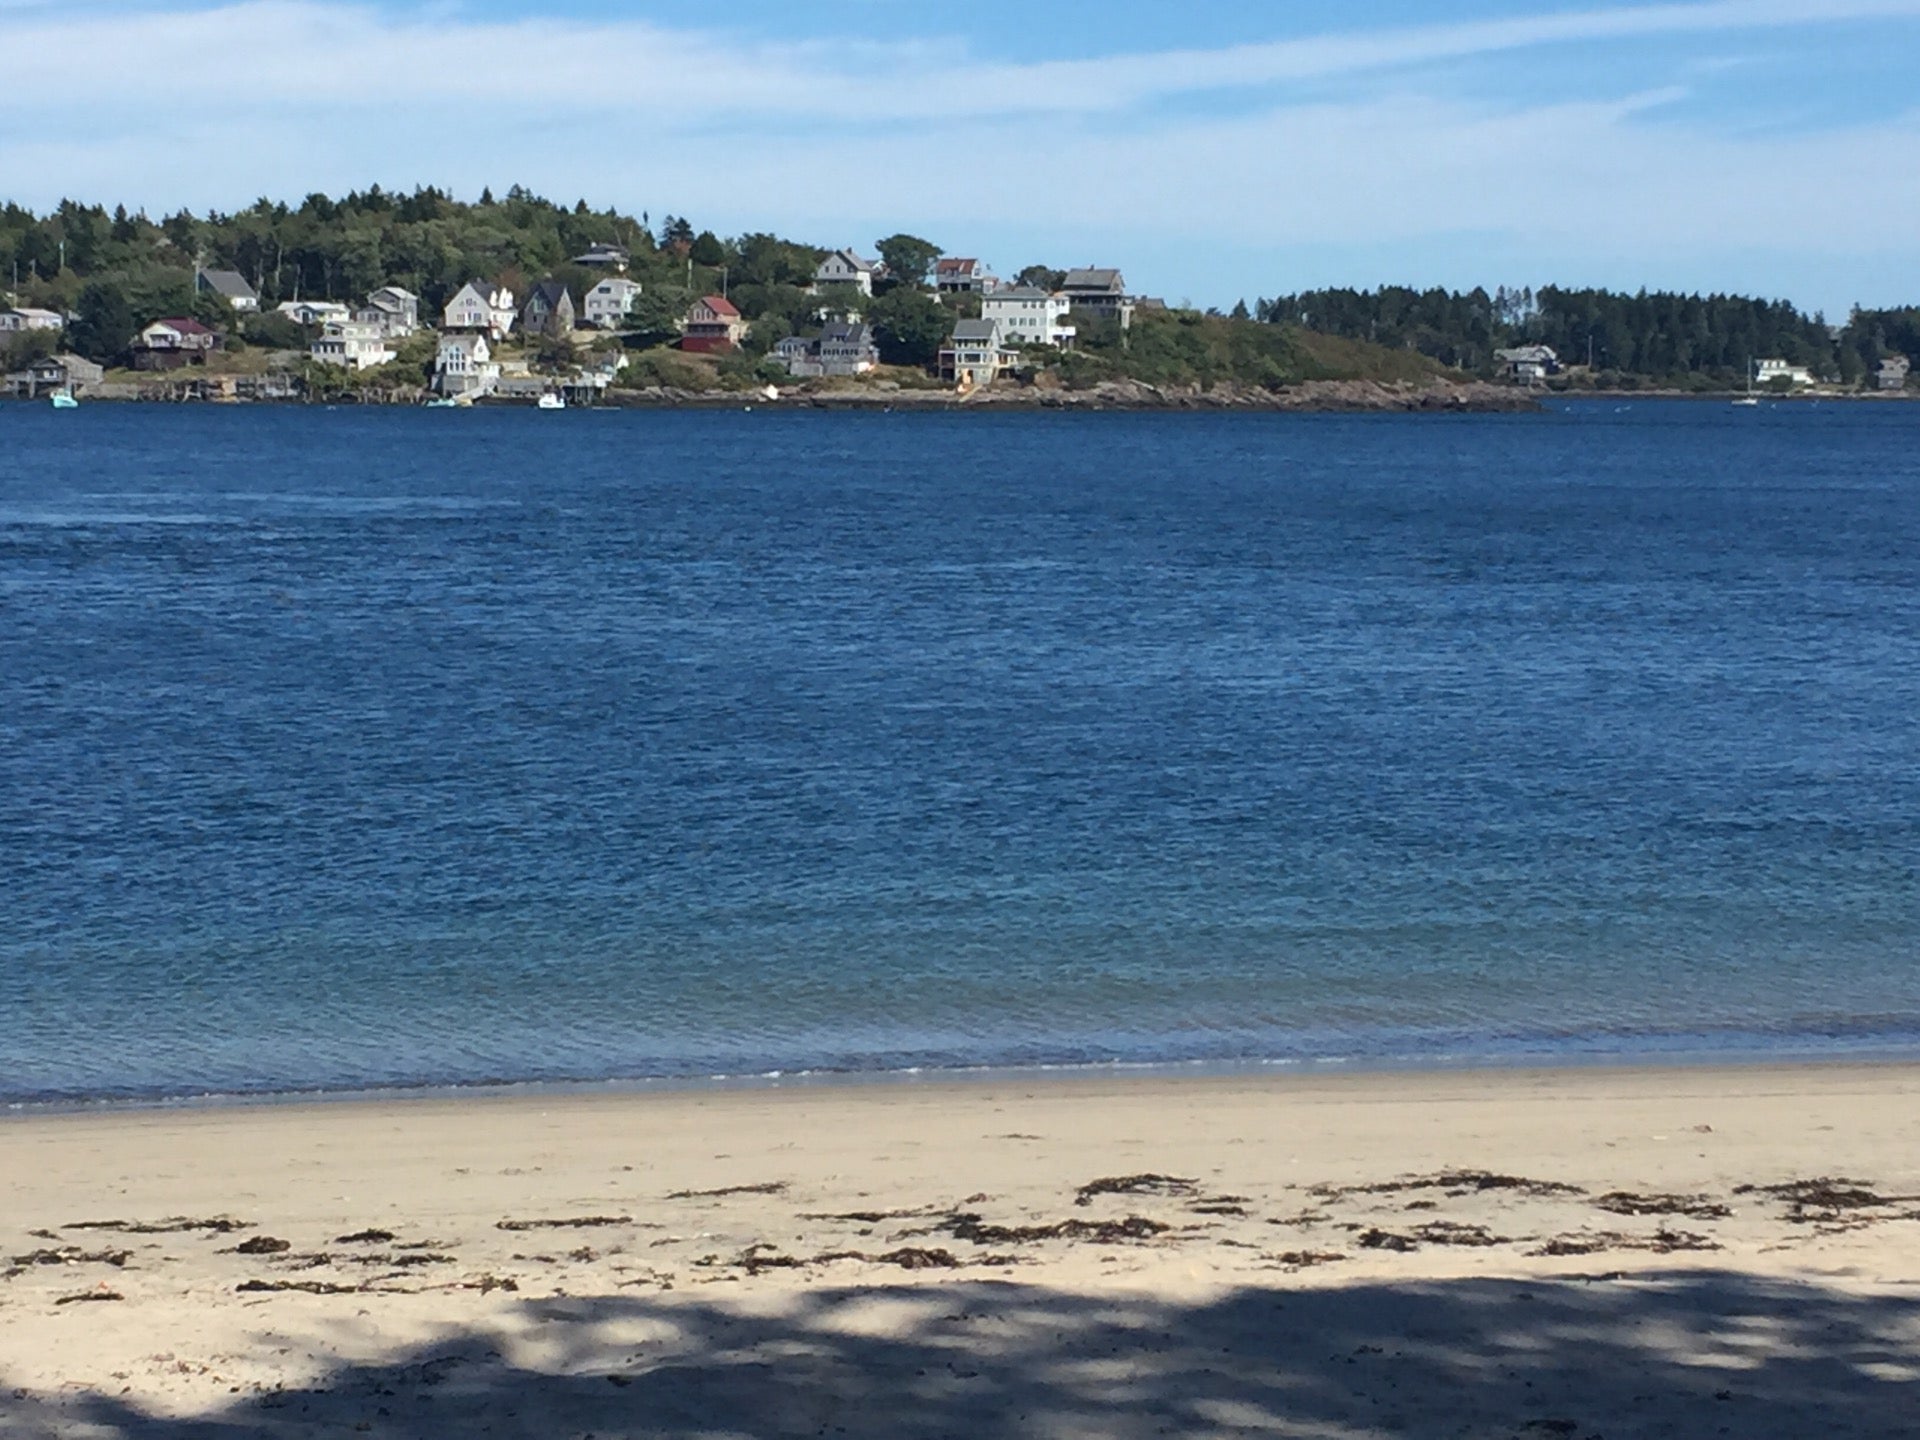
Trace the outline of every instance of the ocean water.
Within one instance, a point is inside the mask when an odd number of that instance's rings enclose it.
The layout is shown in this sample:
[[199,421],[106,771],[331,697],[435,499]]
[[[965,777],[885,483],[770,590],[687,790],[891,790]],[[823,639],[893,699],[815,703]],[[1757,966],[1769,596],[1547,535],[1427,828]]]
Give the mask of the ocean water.
[[498,1082],[1012,1065],[1439,1060],[1920,1052],[1920,406],[1638,403],[1499,417],[429,412],[193,407],[0,407],[0,1097],[12,1102]]

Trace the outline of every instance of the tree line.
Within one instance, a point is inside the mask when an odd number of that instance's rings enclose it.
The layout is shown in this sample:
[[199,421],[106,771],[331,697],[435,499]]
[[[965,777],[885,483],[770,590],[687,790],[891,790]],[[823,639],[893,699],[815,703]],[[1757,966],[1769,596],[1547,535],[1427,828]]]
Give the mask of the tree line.
[[1882,360],[1901,354],[1920,365],[1920,307],[1885,310],[1855,309],[1844,326],[1830,326],[1822,314],[1806,314],[1787,302],[1721,294],[1522,287],[1456,291],[1388,286],[1376,290],[1324,289],[1260,300],[1254,312],[1263,322],[1291,324],[1337,336],[1416,351],[1451,367],[1484,375],[1496,369],[1495,351],[1527,345],[1549,345],[1565,365],[1589,367],[1602,382],[1610,375],[1680,383],[1736,384],[1757,360],[1776,358],[1805,366],[1820,379],[1856,385],[1873,375]]

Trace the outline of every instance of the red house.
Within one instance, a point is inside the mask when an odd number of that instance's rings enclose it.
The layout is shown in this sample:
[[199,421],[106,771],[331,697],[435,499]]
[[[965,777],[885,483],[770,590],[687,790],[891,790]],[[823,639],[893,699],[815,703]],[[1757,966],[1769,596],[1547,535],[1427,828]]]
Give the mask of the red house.
[[685,351],[703,353],[722,353],[734,350],[746,336],[748,325],[736,307],[723,297],[708,295],[695,302],[690,308],[683,324],[683,334],[678,346]]

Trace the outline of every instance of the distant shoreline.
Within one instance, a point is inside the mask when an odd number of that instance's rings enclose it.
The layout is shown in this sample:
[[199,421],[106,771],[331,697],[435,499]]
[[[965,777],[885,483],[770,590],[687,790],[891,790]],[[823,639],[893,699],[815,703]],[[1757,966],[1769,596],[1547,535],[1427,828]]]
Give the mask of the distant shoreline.
[[[949,414],[1072,411],[1247,413],[1538,413],[1540,394],[1480,381],[1419,383],[1324,379],[1272,391],[1225,382],[1205,389],[1197,385],[1157,386],[1135,381],[1107,382],[1083,389],[1035,386],[981,391],[963,395],[953,391],[874,388],[784,392],[772,399],[757,391],[689,390],[667,387],[612,391],[584,409],[773,409],[881,412],[910,411]],[[177,397],[162,400],[124,392],[132,387],[109,384],[81,397],[84,404],[323,406],[333,408],[425,408],[419,399]],[[532,400],[485,397],[470,409],[530,409]],[[19,404],[46,404],[44,397]]]

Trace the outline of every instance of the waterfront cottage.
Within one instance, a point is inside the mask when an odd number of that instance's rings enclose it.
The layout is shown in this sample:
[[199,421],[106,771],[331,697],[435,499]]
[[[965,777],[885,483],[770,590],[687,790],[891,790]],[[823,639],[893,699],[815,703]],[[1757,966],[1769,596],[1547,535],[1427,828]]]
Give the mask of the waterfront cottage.
[[737,308],[722,296],[710,295],[701,298],[691,306],[683,323],[683,334],[678,346],[685,351],[703,353],[719,353],[733,350],[745,337],[749,327]]
[[204,364],[209,354],[220,347],[218,334],[197,320],[187,317],[169,317],[155,321],[140,332],[132,347],[133,367],[145,371],[163,371],[194,364]]
[[5,377],[7,391],[23,398],[39,398],[57,391],[66,391],[81,396],[104,380],[104,368],[75,354],[64,353],[34,361],[22,370]]
[[879,364],[879,354],[871,326],[856,322],[834,322],[827,325],[819,335],[787,337],[774,345],[772,355],[795,377],[847,377],[868,373]]
[[443,313],[443,328],[452,331],[477,331],[486,333],[495,343],[511,332],[517,315],[516,298],[510,289],[474,280],[464,285],[447,304]]
[[822,260],[816,268],[812,288],[815,294],[833,286],[851,285],[867,296],[872,296],[874,280],[879,270],[877,262],[865,259],[849,248],[835,251]]
[[476,396],[488,393],[499,383],[500,366],[492,360],[491,349],[485,334],[473,333],[442,334],[437,347],[435,384],[442,394],[450,396]]
[[1544,345],[1532,345],[1495,350],[1494,357],[1499,373],[1506,379],[1530,385],[1538,383],[1560,372],[1561,366],[1554,348]]
[[570,293],[564,284],[555,280],[545,280],[534,287],[522,312],[523,333],[564,338],[572,333],[575,323],[575,309]]
[[1123,329],[1129,327],[1136,303],[1127,293],[1123,276],[1118,269],[1087,267],[1067,271],[1060,290],[1067,299],[1070,307],[1117,320]]
[[1781,382],[1796,388],[1814,386],[1816,379],[1807,367],[1795,364],[1783,358],[1770,358],[1757,361],[1755,369],[1754,380],[1757,385],[1765,387]]
[[583,303],[583,317],[586,325],[615,330],[629,316],[642,290],[640,283],[618,276],[611,276],[600,281],[586,293]]
[[233,310],[244,313],[259,311],[259,298],[257,292],[237,271],[197,269],[195,276],[195,291],[199,294],[216,294],[225,299]]
[[336,365],[354,371],[366,370],[396,359],[395,352],[387,347],[385,330],[379,322],[335,320],[325,325],[321,336],[313,341],[309,352],[315,362]]
[[1005,343],[1014,347],[1025,345],[1046,345],[1061,349],[1071,348],[1076,335],[1075,327],[1066,323],[1071,303],[1064,294],[1050,293],[1036,287],[1006,287],[983,296],[981,303],[982,318],[998,322]]
[[1018,358],[1004,343],[998,322],[985,319],[966,319],[956,323],[951,338],[939,353],[938,364],[941,378],[966,389],[990,383],[1012,369]]
[[1881,361],[1876,372],[1876,387],[1882,391],[1898,391],[1905,388],[1911,368],[1910,361],[1903,355],[1888,358]]

